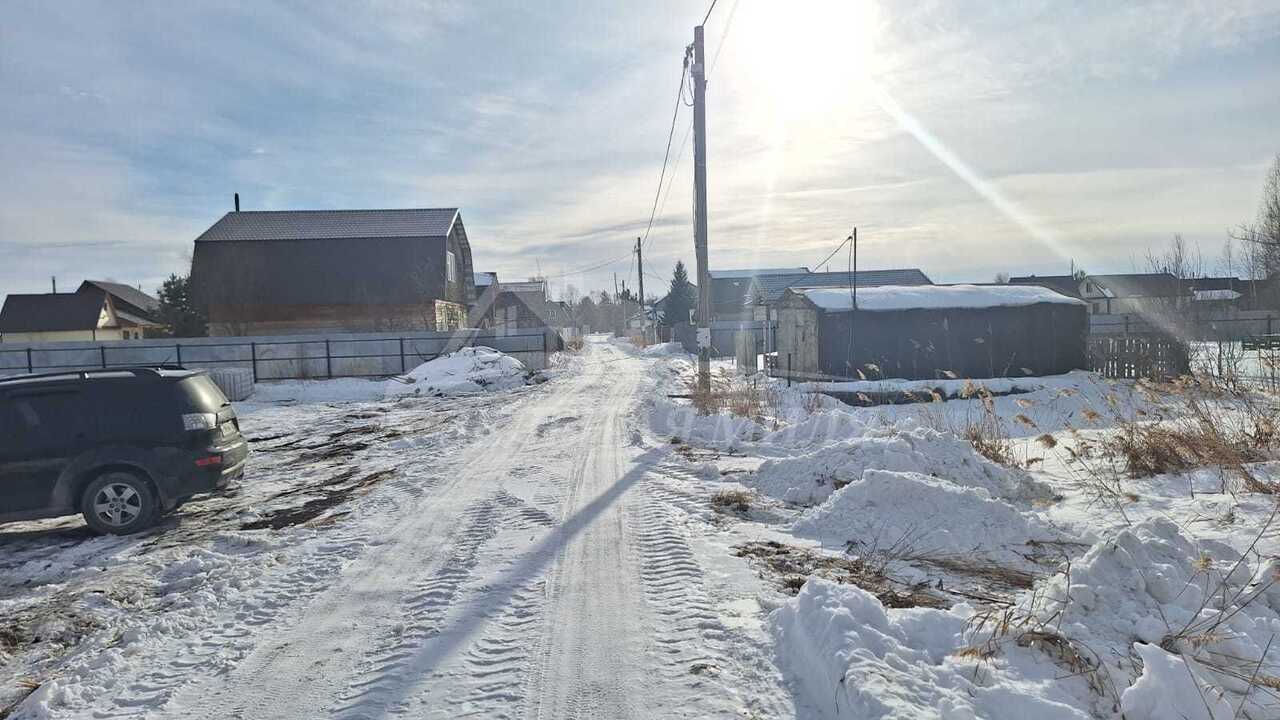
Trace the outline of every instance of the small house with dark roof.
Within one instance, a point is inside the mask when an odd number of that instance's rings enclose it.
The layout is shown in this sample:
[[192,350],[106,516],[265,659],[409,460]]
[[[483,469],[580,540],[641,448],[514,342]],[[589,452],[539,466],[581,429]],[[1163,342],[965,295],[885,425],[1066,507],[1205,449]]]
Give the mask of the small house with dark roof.
[[468,324],[468,312],[477,296],[470,244],[458,208],[428,209],[257,211],[229,212],[195,240],[191,278],[194,296],[208,314],[210,335],[303,334],[339,331],[451,330]]
[[141,290],[122,283],[97,280],[85,280],[78,289],[77,293],[99,294],[104,293],[110,296],[124,339],[135,339],[153,335],[163,330],[163,325],[158,319],[159,301]]
[[1028,285],[1044,287],[1059,293],[1084,300],[1089,306],[1089,311],[1096,315],[1130,314],[1146,315],[1173,312],[1185,307],[1191,301],[1191,294],[1186,284],[1170,273],[1154,273],[1103,274],[1048,276],[1023,276],[1010,278],[1009,285]]
[[755,279],[808,273],[808,268],[803,267],[795,268],[770,268],[715,270],[709,271],[711,298],[712,320],[720,321],[747,320],[751,319],[751,311],[745,301],[748,296],[750,287]]
[[126,339],[110,295],[104,292],[78,292],[74,293],[8,294],[0,311],[0,343],[14,343],[64,342]]

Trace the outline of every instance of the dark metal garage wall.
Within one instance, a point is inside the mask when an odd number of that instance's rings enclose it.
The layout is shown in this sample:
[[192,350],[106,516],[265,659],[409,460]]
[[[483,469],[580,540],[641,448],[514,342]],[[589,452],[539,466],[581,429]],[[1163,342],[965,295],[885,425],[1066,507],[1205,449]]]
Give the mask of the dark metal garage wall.
[[819,311],[818,343],[820,372],[831,376],[859,379],[859,369],[866,379],[886,378],[929,379],[948,377],[1010,377],[1057,374],[1087,367],[1086,341],[1089,317],[1084,305],[1044,303],[1027,306],[974,309],[920,309],[893,311]]

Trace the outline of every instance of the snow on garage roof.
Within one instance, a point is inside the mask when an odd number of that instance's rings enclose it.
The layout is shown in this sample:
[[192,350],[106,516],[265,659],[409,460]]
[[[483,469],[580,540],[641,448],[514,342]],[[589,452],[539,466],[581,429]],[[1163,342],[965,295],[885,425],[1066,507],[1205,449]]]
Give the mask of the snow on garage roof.
[[[922,286],[882,286],[857,289],[857,309],[867,311],[888,311],[918,309],[970,309],[1025,306],[1042,303],[1085,305],[1083,301],[1063,295],[1040,286],[990,285],[926,285]],[[810,289],[799,291],[821,309],[829,311],[849,310],[852,306],[850,287]]]

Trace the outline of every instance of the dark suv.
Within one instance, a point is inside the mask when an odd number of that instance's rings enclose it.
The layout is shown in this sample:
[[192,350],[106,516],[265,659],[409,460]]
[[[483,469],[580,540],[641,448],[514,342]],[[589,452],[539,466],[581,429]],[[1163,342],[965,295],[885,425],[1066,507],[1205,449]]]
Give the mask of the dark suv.
[[242,475],[249,450],[230,402],[205,372],[174,368],[129,368],[0,378],[0,523],[82,513],[92,530],[125,535],[153,525],[161,514],[172,510],[193,496],[225,487],[231,479]]

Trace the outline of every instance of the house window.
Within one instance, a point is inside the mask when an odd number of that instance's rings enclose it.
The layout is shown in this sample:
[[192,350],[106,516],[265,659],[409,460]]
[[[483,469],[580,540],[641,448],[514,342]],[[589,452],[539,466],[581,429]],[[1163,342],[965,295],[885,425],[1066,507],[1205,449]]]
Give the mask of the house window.
[[447,281],[451,283],[456,282],[457,273],[456,270],[456,262],[454,253],[451,251],[447,251],[446,264]]

